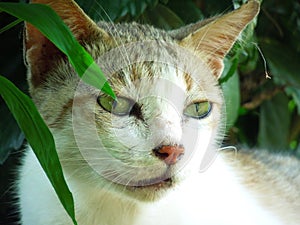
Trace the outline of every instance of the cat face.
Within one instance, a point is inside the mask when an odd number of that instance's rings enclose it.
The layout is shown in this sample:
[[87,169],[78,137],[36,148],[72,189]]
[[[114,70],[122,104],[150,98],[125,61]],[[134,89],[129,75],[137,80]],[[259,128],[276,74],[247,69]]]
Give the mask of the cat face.
[[[186,167],[199,171],[201,161],[207,151],[213,151],[212,146],[216,147],[216,136],[219,132],[222,98],[215,78],[205,64],[198,58],[176,45],[156,42],[141,42],[127,45],[124,53],[124,47],[116,48],[96,59],[101,64],[101,68],[105,69],[117,97],[115,102],[111,97],[81,83],[77,87],[73,105],[72,117],[76,143],[81,154],[86,161],[101,177],[122,187],[130,191],[134,190],[135,196],[140,196],[137,192],[148,193],[147,198],[153,198],[172,186],[181,178],[180,171]],[[180,154],[173,158],[165,152],[159,155],[156,151],[167,146],[172,146],[181,150]],[[127,56],[122,60],[117,60],[118,66],[109,67],[111,59],[123,53]],[[137,45],[143,45],[146,54],[135,50],[142,48]],[[214,158],[208,158],[208,162]]]
[[[53,1],[51,5],[66,21],[78,39],[85,45],[108,78],[111,85],[117,96],[116,100],[81,82],[69,64],[53,45],[31,26],[27,25],[26,53],[30,71],[29,76],[32,96],[53,133],[63,168],[73,181],[91,183],[97,188],[124,193],[137,199],[150,200],[157,198],[166,190],[178,183],[188,170],[198,171],[201,163],[203,168],[211,163],[216,153],[218,139],[221,137],[222,95],[216,80],[221,74],[223,66],[222,60],[245,25],[257,14],[258,2],[252,1],[239,10],[219,18],[207,24],[195,24],[175,31],[165,32],[146,25],[130,24],[117,25],[100,23],[98,27],[86,17],[74,2],[64,1],[57,3]],[[47,56],[49,52],[56,53],[59,57]],[[232,26],[239,19],[238,23]]]

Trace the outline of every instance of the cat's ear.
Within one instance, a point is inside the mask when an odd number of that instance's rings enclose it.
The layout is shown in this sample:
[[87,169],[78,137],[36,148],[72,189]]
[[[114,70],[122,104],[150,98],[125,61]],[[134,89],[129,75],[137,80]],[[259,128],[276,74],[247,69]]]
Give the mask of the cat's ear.
[[[25,23],[25,38],[24,38],[26,62],[30,72],[29,75],[29,82],[32,87],[37,87],[46,81],[48,72],[57,64],[57,61],[65,57],[62,52],[61,52],[44,36],[34,27],[30,23]],[[80,43],[92,43],[93,39],[108,39],[109,35],[95,24],[73,0],[32,0],[31,3],[36,3],[45,4],[49,6],[60,16],[70,29]]]
[[247,25],[259,12],[259,3],[255,0],[250,0],[249,2],[240,7],[240,8],[222,16],[214,18],[194,24],[182,28],[171,32],[171,35],[178,40],[179,45],[189,49],[205,61],[212,70],[214,74],[218,79],[223,70],[223,59],[235,42],[242,31]]

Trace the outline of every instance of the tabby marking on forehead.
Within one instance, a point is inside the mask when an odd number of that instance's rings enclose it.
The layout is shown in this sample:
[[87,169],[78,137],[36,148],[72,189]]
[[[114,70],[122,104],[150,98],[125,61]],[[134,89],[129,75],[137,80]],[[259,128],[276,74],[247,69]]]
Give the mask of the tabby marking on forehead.
[[191,76],[187,73],[185,73],[184,76],[186,84],[187,91],[191,91],[192,85],[193,81],[192,83],[192,79]]

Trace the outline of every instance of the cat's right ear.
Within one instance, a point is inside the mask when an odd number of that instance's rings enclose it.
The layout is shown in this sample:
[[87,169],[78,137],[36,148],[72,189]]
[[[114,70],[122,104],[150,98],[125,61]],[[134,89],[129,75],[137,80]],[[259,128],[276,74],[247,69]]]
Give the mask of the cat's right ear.
[[170,32],[170,35],[177,39],[179,45],[190,50],[203,60],[208,66],[216,77],[219,78],[223,70],[223,60],[226,54],[227,54],[242,31],[253,19],[259,13],[260,3],[256,0],[249,0],[249,2],[243,5],[238,9],[227,14],[187,26]]
[[[29,23],[25,23],[25,36],[24,40],[26,61],[29,71],[29,76],[28,80],[32,89],[44,84],[47,80],[49,73],[56,65],[58,60],[66,59],[65,55],[61,52],[42,34],[33,26]],[[102,40],[108,42],[111,37],[106,32],[98,27],[83,11],[73,0],[32,0],[31,3],[45,4],[51,7],[63,20],[70,29],[78,41],[82,44],[86,44],[93,43],[94,40]]]

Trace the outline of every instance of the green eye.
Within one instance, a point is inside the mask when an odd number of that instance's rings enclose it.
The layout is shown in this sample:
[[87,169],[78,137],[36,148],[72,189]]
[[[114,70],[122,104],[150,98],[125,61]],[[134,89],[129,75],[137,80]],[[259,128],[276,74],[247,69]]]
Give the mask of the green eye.
[[190,117],[196,119],[201,119],[209,115],[211,111],[212,106],[210,102],[206,101],[202,101],[204,102],[195,102],[187,106],[184,110],[183,114],[188,117]]
[[117,100],[115,100],[109,96],[99,96],[97,100],[99,105],[105,110],[116,115],[120,116],[124,116],[130,114],[134,104],[134,101],[130,99],[123,97],[117,97]]

